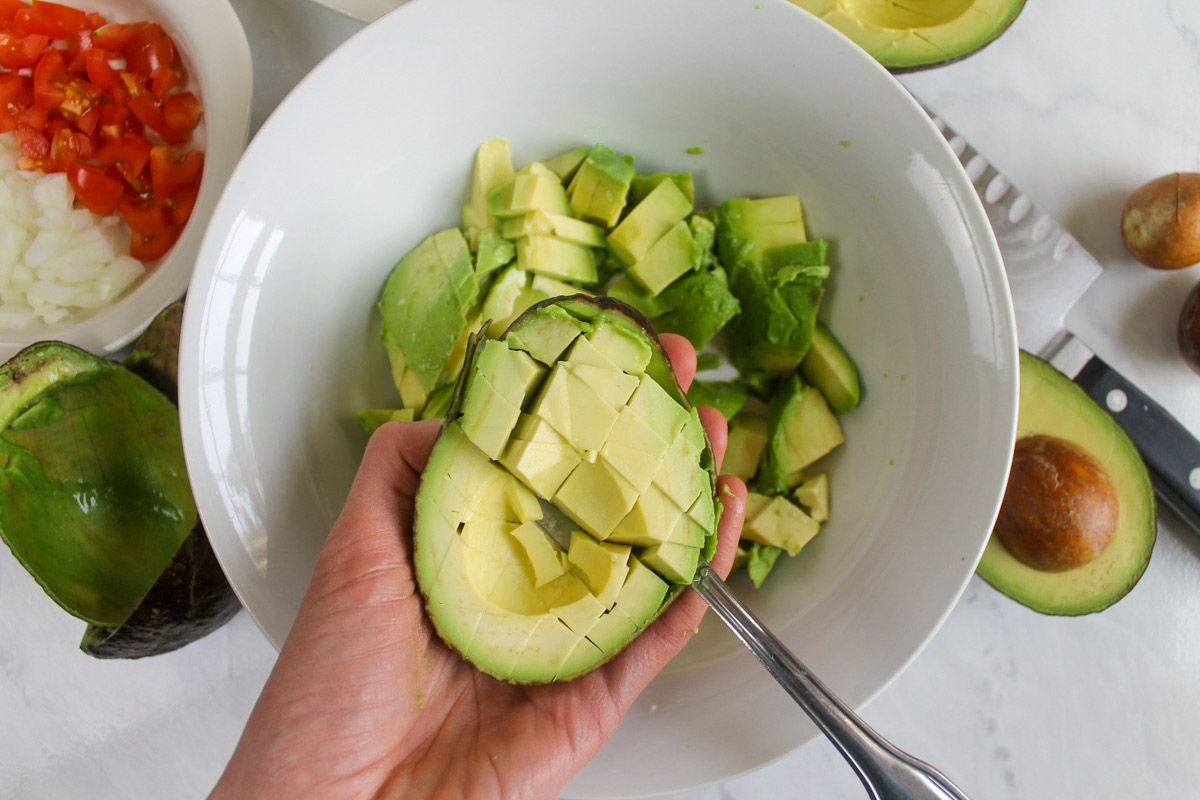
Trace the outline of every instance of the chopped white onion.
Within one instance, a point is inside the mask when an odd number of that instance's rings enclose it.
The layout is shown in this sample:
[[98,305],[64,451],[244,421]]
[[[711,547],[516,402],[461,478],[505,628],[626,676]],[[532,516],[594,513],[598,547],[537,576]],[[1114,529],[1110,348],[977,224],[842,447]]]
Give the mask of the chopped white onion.
[[88,311],[111,304],[146,272],[141,262],[129,256],[129,233],[117,216],[100,217],[76,205],[73,191],[64,173],[23,172],[16,167],[20,148],[13,133],[0,134],[0,329],[22,329],[36,323],[56,324],[81,311]]

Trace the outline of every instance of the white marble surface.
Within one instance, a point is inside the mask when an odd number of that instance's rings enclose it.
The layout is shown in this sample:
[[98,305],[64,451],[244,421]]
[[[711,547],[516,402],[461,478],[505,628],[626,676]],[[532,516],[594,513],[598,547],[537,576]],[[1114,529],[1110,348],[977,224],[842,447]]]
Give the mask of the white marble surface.
[[[975,798],[1187,798],[1200,796],[1200,681],[1200,539],[1164,510],[1154,557],[1143,580],[1129,596],[1104,614],[1075,619],[1041,617],[1005,599],[976,578],[930,647],[862,715],[900,746],[938,765]],[[1181,366],[1174,343],[1174,326],[1185,292],[1200,279],[1200,268],[1165,275],[1140,267],[1123,252],[1116,223],[1126,194],[1147,179],[1175,170],[1200,171],[1195,131],[1200,130],[1200,4],[1193,0],[1032,0],[1011,30],[990,48],[958,64],[903,78],[904,83],[1076,235],[1107,267],[1071,318],[1097,351],[1200,434],[1200,380]],[[59,612],[4,549],[0,554],[0,798],[183,798],[204,796],[226,761],[275,655],[244,613],[212,636],[173,654],[140,662],[96,662],[75,650],[82,625]],[[255,127],[319,59],[361,26],[304,0],[233,0],[255,50]],[[818,742],[753,774],[679,797],[701,800],[783,797],[860,798],[863,790],[830,745]]]

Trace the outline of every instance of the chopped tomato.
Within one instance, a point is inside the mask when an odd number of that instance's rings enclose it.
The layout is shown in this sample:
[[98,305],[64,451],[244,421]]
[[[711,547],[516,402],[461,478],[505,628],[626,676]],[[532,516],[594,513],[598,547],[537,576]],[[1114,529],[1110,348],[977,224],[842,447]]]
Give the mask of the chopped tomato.
[[133,40],[125,47],[127,66],[130,71],[149,78],[155,70],[161,67],[171,67],[175,61],[175,50],[172,40],[164,35],[135,48]]
[[39,60],[33,72],[34,100],[34,105],[39,107],[52,108],[59,106],[65,98],[65,92],[63,86],[65,75],[63,68],[64,62],[62,51],[55,49],[49,49]]
[[169,147],[152,147],[149,162],[152,188],[155,194],[164,197],[173,195],[199,182],[203,171],[204,158],[202,151],[192,151],[185,153],[180,153]]
[[41,10],[31,7],[27,7],[18,11],[11,22],[11,27],[14,32],[23,35],[37,34],[57,39],[66,37],[73,31],[65,27],[52,16]]
[[177,193],[169,199],[167,203],[171,210],[172,221],[181,228],[186,224],[192,213],[198,196],[199,187],[197,183]]
[[21,0],[0,0],[0,23],[6,24],[11,23],[17,13],[28,6]]
[[161,98],[172,88],[179,82],[179,76],[173,67],[161,66],[152,71],[150,76],[151,80],[151,89],[155,95]]
[[64,170],[79,202],[95,214],[103,216],[111,214],[125,190],[121,181],[112,177],[99,167],[92,165],[75,162]]
[[147,236],[163,233],[172,227],[169,211],[165,203],[157,198],[143,198],[126,193],[117,203],[115,211],[129,226],[132,231]]
[[165,30],[159,24],[150,22],[133,23],[134,31],[123,47],[127,60],[133,52],[156,39],[166,36]]
[[95,47],[88,51],[85,63],[86,74],[89,80],[111,96],[114,104],[118,106],[123,106],[128,96],[128,91],[118,72],[109,63],[107,50]]
[[66,41],[66,51],[70,57],[67,61],[66,66],[67,71],[75,76],[82,76],[86,74],[86,61],[88,53],[93,49],[92,37],[88,31],[74,32]]
[[1,32],[0,37],[0,68],[15,70],[33,67],[37,62],[41,54],[49,43],[51,37],[35,34],[26,36],[16,35],[10,32]]
[[85,29],[87,24],[87,13],[76,8],[42,0],[32,0],[32,8],[61,28],[68,34],[78,32]]
[[194,129],[198,124],[201,113],[201,107],[198,99],[195,94],[190,91],[168,95],[162,99],[162,109],[165,122],[171,129],[179,133],[186,133]]
[[43,160],[48,158],[50,154],[50,140],[38,129],[22,123],[18,117],[16,127],[17,135],[21,148],[22,154],[36,160]]
[[93,43],[98,47],[115,52],[121,52],[137,31],[137,26],[133,24],[109,23],[95,29],[92,33]]
[[49,117],[47,109],[38,107],[29,107],[20,112],[17,118],[20,123],[39,132],[45,131]]
[[161,102],[150,91],[134,95],[132,93],[127,103],[128,109],[148,128],[158,135],[168,144],[177,145],[186,143],[186,135],[170,127],[167,123],[163,113]]
[[143,137],[128,135],[119,141],[109,142],[100,147],[95,154],[96,161],[103,165],[115,167],[130,185],[138,188],[139,179],[150,158],[152,147]]
[[179,228],[172,226],[159,233],[147,235],[131,230],[130,252],[131,256],[142,261],[151,261],[160,258],[168,252],[177,240],[180,234]]
[[29,105],[32,101],[32,94],[30,90],[29,79],[16,73],[5,73],[0,76],[0,109],[10,112]]

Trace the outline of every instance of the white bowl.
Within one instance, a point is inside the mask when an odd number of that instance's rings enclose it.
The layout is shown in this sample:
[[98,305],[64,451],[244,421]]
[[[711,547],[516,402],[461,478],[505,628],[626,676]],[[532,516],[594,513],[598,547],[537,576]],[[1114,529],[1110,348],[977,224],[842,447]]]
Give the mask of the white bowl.
[[151,271],[114,303],[87,315],[82,312],[55,325],[34,324],[20,330],[0,328],[0,363],[30,343],[50,339],[64,341],[98,355],[108,354],[131,342],[166,305],[182,296],[187,289],[206,224],[229,175],[245,147],[251,111],[252,66],[248,42],[236,14],[225,0],[211,0],[201,3],[190,0],[66,0],[70,4],[103,14],[112,22],[156,21],[173,37],[188,68],[188,76],[203,105],[203,116],[194,136],[195,144],[205,149],[205,162],[198,197],[192,214],[178,241]]
[[[309,74],[264,125],[235,171],[202,246],[185,313],[180,395],[186,453],[202,517],[224,569],[247,609],[276,647],[287,635],[319,549],[346,495],[366,440],[352,413],[396,403],[372,308],[395,261],[431,231],[457,224],[475,147],[490,136],[508,137],[517,163],[597,140],[634,155],[641,170],[694,170],[701,204],[739,195],[800,194],[812,236],[830,239],[834,272],[823,314],[857,360],[866,388],[862,405],[844,418],[847,443],[831,460],[833,518],[816,540],[757,593],[742,585],[751,605],[846,702],[859,707],[890,683],[936,631],[968,582],[994,520],[1007,474],[1017,416],[1017,351],[1010,299],[999,253],[979,200],[954,155],[912,97],[876,63],[817,19],[781,0],[612,0],[603,4],[534,0],[415,0],[363,30]],[[652,684],[613,739],[568,788],[571,797],[631,797],[682,791],[756,769],[816,737],[817,731],[715,619],[708,619],[698,639]]]

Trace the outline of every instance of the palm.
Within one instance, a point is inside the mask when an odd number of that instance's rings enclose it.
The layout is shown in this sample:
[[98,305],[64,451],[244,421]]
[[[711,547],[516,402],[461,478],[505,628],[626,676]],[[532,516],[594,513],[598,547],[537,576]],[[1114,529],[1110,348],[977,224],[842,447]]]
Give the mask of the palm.
[[[250,788],[252,796],[391,797],[553,797],[607,739],[639,692],[688,639],[704,610],[699,597],[687,592],[643,635],[612,662],[580,680],[549,686],[513,686],[482,674],[443,644],[428,622],[413,577],[408,548],[413,500],[419,477],[437,431],[436,423],[385,426],[373,437],[346,505],[321,554],[297,619],[234,756],[214,796]],[[730,502],[721,522],[722,547],[713,565],[723,574],[728,569],[743,506]],[[694,357],[685,341],[666,341],[685,386],[694,372]],[[723,419],[704,413],[719,458],[724,449]],[[729,483],[743,500],[740,482]]]

